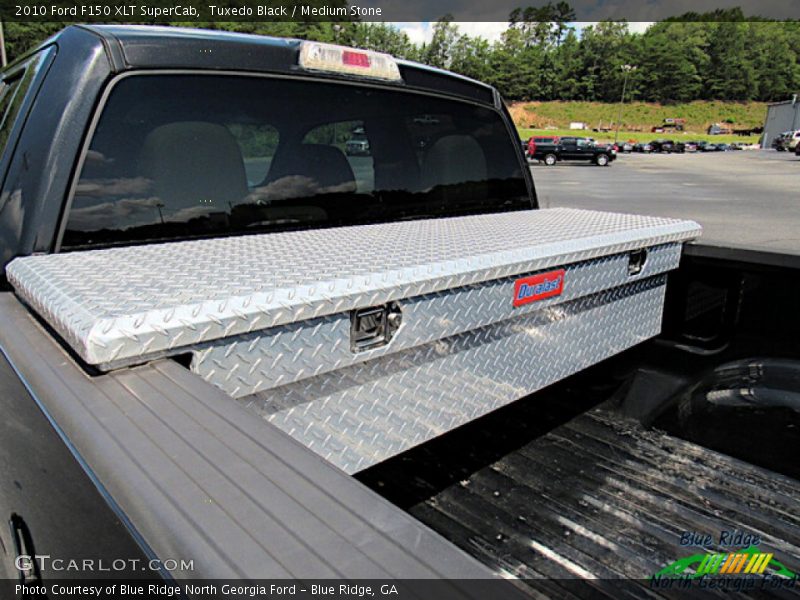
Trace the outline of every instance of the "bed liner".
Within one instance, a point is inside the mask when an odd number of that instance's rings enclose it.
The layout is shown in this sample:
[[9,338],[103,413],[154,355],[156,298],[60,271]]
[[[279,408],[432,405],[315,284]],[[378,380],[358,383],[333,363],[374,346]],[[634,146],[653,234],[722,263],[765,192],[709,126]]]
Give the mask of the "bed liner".
[[[581,577],[598,598],[680,597],[688,592],[676,585],[660,591],[648,580],[674,561],[699,553],[735,553],[742,545],[720,546],[719,537],[726,530],[760,537],[759,551],[774,553],[774,558],[796,573],[800,568],[800,482],[653,429],[647,429],[606,405],[576,417],[410,508],[409,512],[499,573],[524,579],[533,591],[571,598],[570,580]],[[681,545],[681,537],[686,531],[713,538],[708,549]],[[796,581],[788,588],[766,588],[765,597],[797,597]],[[724,589],[724,574],[718,587],[706,586],[704,593],[714,597],[730,597],[733,588]],[[587,597],[586,584],[576,597]],[[425,481],[425,472],[416,476]]]

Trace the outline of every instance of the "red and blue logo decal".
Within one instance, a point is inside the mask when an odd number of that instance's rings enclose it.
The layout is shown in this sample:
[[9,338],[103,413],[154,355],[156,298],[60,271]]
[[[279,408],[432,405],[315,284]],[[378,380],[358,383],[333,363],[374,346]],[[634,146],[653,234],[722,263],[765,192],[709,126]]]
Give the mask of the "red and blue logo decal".
[[515,281],[514,292],[513,306],[516,307],[548,298],[561,295],[563,289],[565,270],[561,269],[523,278]]

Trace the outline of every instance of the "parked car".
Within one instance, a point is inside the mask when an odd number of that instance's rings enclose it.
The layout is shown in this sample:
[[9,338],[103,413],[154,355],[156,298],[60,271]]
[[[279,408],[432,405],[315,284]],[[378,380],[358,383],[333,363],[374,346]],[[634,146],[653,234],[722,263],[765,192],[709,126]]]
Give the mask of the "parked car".
[[351,156],[364,156],[370,154],[370,147],[365,128],[361,125],[357,125],[351,129],[350,138],[345,142],[344,149],[346,155]]
[[645,143],[641,142],[633,145],[632,151],[640,153],[652,153],[652,147],[650,143]]
[[633,150],[633,144],[629,142],[622,142],[617,145],[617,150],[618,152],[627,153],[631,153]]
[[687,141],[685,142],[680,142],[676,143],[675,147],[677,152],[682,153],[690,153],[697,152],[698,148],[698,143],[694,141]]
[[675,151],[675,143],[673,140],[659,139],[651,142],[650,145],[653,152],[667,153],[671,153]]
[[773,139],[772,143],[772,147],[778,151],[785,151],[786,147],[785,143],[787,139],[791,136],[792,132],[790,131],[786,131],[779,134]]
[[598,145],[590,138],[574,137],[570,136],[557,139],[557,143],[536,143],[534,153],[530,157],[551,167],[560,161],[590,161],[599,166],[606,166],[616,159],[616,152],[611,145]]
[[349,139],[345,144],[345,154],[353,156],[366,156],[370,154],[370,150],[369,141],[366,139],[356,139]]
[[785,137],[783,143],[786,150],[790,151],[794,151],[798,145],[798,142],[800,142],[800,130],[796,130],[788,133],[790,134]]
[[714,152],[719,151],[719,149],[718,144],[714,143],[707,143],[702,145],[699,149],[700,152]]

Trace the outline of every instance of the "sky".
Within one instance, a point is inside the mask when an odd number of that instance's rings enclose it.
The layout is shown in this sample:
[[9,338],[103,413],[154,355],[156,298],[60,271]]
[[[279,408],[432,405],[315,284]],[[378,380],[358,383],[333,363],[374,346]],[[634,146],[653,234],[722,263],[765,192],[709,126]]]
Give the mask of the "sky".
[[[497,41],[508,26],[507,22],[453,22],[459,27],[459,31],[472,37],[482,37],[491,42]],[[399,22],[392,24],[407,35],[412,43],[419,44],[431,41],[434,22]],[[653,22],[630,22],[629,30],[636,33],[643,33]],[[582,28],[596,24],[591,22],[573,22],[571,24],[579,35]]]

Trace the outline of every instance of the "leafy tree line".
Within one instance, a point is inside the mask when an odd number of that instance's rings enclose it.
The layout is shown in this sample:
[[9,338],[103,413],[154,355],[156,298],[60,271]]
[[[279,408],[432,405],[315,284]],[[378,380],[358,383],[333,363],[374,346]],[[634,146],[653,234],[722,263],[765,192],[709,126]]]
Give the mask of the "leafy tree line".
[[[740,8],[701,14],[691,13],[652,25],[643,33],[631,33],[626,22],[603,21],[583,29],[579,34],[571,24],[576,14],[566,2],[518,9],[510,14],[508,27],[497,42],[462,34],[449,15],[435,22],[431,42],[415,46],[406,34],[387,24],[356,22],[292,22],[260,23],[252,22],[176,23],[172,25],[186,25],[332,42],[388,52],[397,56],[454,71],[496,86],[507,100],[580,100],[610,102],[619,100],[625,74],[622,65],[629,65],[626,98],[667,103],[685,102],[694,100],[763,101],[783,100],[800,90],[800,22],[779,22],[745,18]],[[6,23],[6,40],[9,56],[13,58],[65,25],[50,23]]]
[[643,33],[630,33],[626,23],[606,21],[583,29],[580,35],[567,23],[575,17],[564,3],[512,13],[509,26],[499,41],[491,44],[482,39],[461,35],[449,18],[436,22],[432,41],[410,55],[426,63],[450,69],[495,85],[508,100],[579,100],[608,102],[619,101],[625,73],[623,65],[636,67],[628,72],[626,98],[667,103],[685,102],[694,100],[765,101],[783,100],[800,90],[800,22],[746,21],[739,9],[703,15],[690,15],[654,24]]

